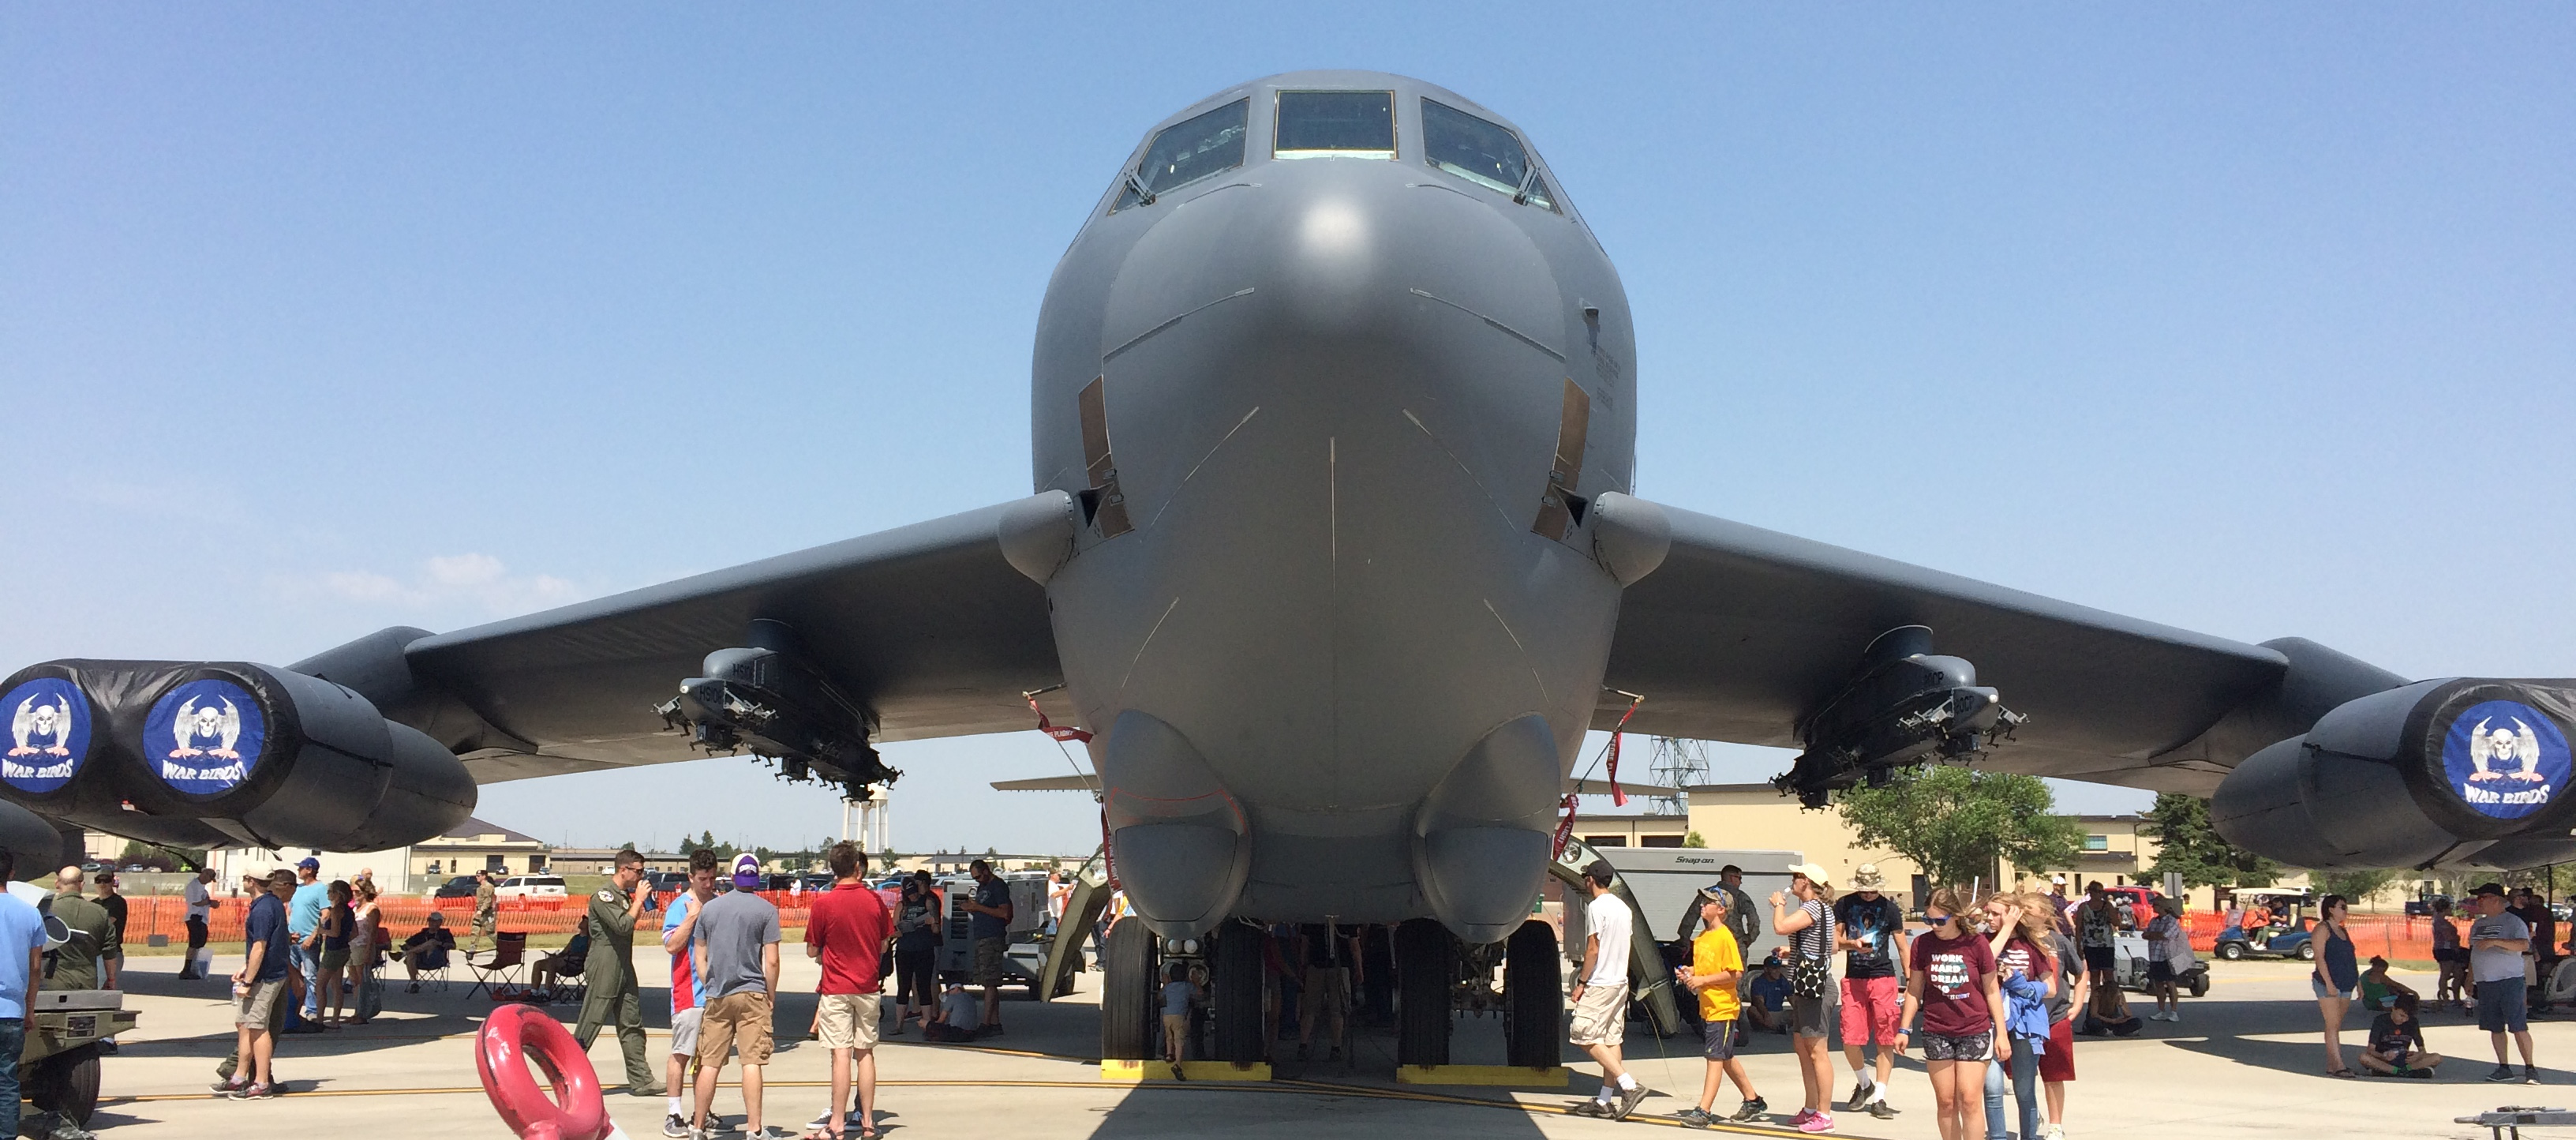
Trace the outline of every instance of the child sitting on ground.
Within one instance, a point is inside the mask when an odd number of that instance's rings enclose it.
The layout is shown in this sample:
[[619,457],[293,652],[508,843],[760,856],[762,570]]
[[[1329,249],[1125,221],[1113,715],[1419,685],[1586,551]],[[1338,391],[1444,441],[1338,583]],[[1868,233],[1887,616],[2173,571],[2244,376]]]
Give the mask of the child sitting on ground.
[[2374,955],[2368,961],[2368,969],[2360,976],[2360,998],[2365,1009],[2385,1012],[2390,1009],[2395,996],[2415,996],[2416,992],[2410,987],[2389,977],[2386,958]]
[[2417,1014],[2420,999],[2413,991],[2397,994],[2388,1012],[2378,1015],[2370,1028],[2367,1049],[2358,1056],[2365,1069],[2377,1075],[2429,1079],[2444,1057],[2425,1051]]
[[961,983],[950,983],[939,1002],[939,1017],[924,1027],[924,1040],[932,1042],[962,1042],[976,1039],[980,1016],[980,1005]]

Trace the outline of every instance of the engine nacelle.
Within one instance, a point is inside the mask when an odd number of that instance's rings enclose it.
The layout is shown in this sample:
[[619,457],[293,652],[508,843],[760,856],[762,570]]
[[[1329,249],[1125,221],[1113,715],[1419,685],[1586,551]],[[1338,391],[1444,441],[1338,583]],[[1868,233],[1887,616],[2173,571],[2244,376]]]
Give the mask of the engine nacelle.
[[0,696],[0,713],[12,721],[8,745],[0,754],[0,794],[48,816],[111,833],[173,844],[375,850],[430,839],[464,820],[478,799],[474,780],[454,753],[415,729],[386,720],[367,699],[345,687],[292,671],[254,664],[64,660],[32,666],[12,676]]
[[2212,822],[2229,842],[2294,866],[2328,870],[2442,866],[2519,868],[2549,861],[2566,849],[2576,818],[2569,739],[2576,726],[2576,681],[2469,679],[2423,681],[2352,700],[2331,710],[2303,735],[2270,745],[2240,763],[2222,783],[2212,803]]

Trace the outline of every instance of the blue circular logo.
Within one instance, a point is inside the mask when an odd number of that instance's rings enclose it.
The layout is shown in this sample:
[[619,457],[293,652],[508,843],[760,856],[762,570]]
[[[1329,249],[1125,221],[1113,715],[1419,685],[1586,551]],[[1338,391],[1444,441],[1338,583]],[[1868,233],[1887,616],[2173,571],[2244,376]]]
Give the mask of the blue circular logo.
[[59,790],[73,778],[87,758],[91,724],[89,702],[76,685],[66,679],[42,677],[26,681],[0,696],[0,714],[9,718],[9,744],[0,754],[0,779],[23,792],[42,794]]
[[266,740],[264,719],[258,701],[240,685],[224,679],[204,678],[180,684],[155,702],[147,716],[144,734],[144,756],[164,782],[179,792],[206,796],[228,790],[245,781],[258,761]]
[[2541,810],[2565,792],[2572,771],[2569,742],[2553,720],[2522,702],[2496,700],[2478,703],[2454,718],[2444,740],[2444,762],[2451,789],[2466,805],[2489,817],[2515,820]]

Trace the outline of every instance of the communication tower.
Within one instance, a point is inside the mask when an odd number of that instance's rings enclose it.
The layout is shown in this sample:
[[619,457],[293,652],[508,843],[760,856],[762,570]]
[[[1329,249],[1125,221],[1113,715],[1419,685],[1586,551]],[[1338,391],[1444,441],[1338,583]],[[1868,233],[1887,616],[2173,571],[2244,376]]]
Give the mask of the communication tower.
[[1650,761],[1650,776],[1655,784],[1676,789],[1673,794],[1652,797],[1648,809],[1652,815],[1688,815],[1687,786],[1708,782],[1710,768],[1703,741],[1657,735],[1651,739],[1653,746]]

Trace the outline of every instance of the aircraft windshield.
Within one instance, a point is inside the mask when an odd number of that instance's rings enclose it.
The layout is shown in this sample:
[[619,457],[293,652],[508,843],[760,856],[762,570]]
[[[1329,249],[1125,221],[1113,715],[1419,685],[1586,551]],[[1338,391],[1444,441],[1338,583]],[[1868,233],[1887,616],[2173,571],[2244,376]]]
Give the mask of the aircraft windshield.
[[1239,100],[1166,128],[1154,137],[1138,167],[1131,175],[1112,211],[1144,202],[1180,186],[1243,164],[1249,99]]
[[1554,209],[1552,196],[1518,138],[1505,127],[1426,98],[1422,102],[1424,160],[1436,168],[1541,208]]
[[1395,157],[1395,130],[1391,91],[1285,91],[1278,93],[1274,156],[1285,159],[1326,156],[1388,158]]

